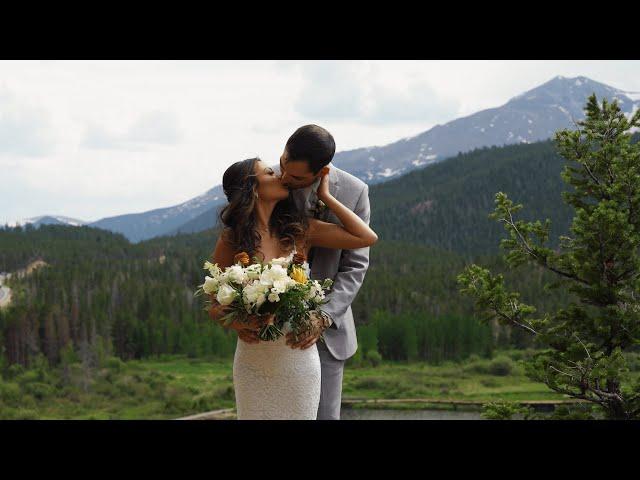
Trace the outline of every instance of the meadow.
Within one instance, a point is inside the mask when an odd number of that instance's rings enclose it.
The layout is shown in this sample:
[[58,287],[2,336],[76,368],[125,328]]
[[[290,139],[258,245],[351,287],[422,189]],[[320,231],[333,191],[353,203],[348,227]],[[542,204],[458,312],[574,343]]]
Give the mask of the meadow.
[[[87,370],[79,361],[53,369],[42,360],[27,371],[16,365],[6,368],[0,386],[0,419],[172,419],[218,409],[234,408],[234,398],[231,359],[189,358],[183,355],[163,355],[158,357],[124,362],[114,357],[106,359],[102,365]],[[473,355],[464,361],[439,363],[375,361],[375,365],[362,359],[350,360],[345,369],[343,399],[426,398],[444,400],[472,400],[486,402],[505,402],[529,400],[555,400],[564,398],[540,383],[533,382],[525,376],[522,363],[531,351],[510,350],[495,352],[492,358],[483,358]],[[635,356],[630,364],[636,377],[640,369],[640,362]],[[401,409],[409,406],[401,403],[383,407]]]

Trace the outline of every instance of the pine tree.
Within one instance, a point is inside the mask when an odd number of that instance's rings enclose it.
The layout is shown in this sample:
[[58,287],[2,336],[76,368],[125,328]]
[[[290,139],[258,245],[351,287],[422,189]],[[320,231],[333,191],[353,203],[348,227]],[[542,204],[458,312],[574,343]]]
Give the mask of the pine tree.
[[545,382],[554,391],[598,405],[609,419],[640,418],[640,384],[631,385],[624,354],[638,345],[640,337],[640,145],[631,143],[630,131],[640,125],[640,110],[628,120],[615,101],[599,103],[593,94],[585,107],[586,119],[577,123],[577,130],[563,130],[556,133],[555,140],[559,152],[567,161],[561,178],[573,188],[562,193],[563,200],[574,208],[575,214],[570,228],[572,236],[560,236],[559,249],[553,250],[544,246],[549,237],[550,221],[524,222],[513,217],[523,204],[514,205],[502,191],[495,195],[496,208],[490,217],[503,223],[509,237],[501,240],[500,246],[507,251],[505,258],[512,270],[527,263],[541,266],[557,275],[557,281],[547,285],[548,289],[566,288],[571,295],[567,305],[557,311],[535,317],[536,308],[519,301],[520,293],[505,290],[502,275],[493,276],[489,270],[474,264],[467,267],[458,277],[461,292],[472,295],[486,322],[496,318],[502,323],[516,326],[534,335],[542,349],[526,367],[531,378]]

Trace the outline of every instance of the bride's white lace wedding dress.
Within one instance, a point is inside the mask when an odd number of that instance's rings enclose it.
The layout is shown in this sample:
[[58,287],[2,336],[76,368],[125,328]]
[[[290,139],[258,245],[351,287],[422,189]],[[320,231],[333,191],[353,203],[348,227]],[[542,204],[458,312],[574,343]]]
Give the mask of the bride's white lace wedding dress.
[[245,342],[238,337],[233,366],[233,377],[236,401],[237,418],[241,420],[258,419],[303,419],[312,420],[316,419],[320,397],[321,379],[320,358],[315,344],[305,350],[293,349],[286,344],[286,334],[287,330],[285,325],[285,334],[275,341],[262,341],[252,344]]

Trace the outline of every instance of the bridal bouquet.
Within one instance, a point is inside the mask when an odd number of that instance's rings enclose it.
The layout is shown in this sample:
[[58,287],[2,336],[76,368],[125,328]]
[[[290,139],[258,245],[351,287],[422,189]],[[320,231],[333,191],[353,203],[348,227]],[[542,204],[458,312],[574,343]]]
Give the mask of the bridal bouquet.
[[263,264],[255,258],[251,265],[248,253],[242,252],[235,256],[235,264],[222,270],[215,264],[205,260],[204,269],[208,271],[204,283],[197,288],[195,295],[208,295],[207,310],[215,300],[222,305],[229,307],[232,311],[220,319],[221,324],[228,325],[235,319],[246,322],[249,315],[269,316],[271,320],[260,329],[259,336],[262,340],[273,341],[283,335],[283,327],[287,323],[296,336],[311,327],[310,317],[312,312],[322,316],[326,315],[319,308],[325,301],[325,292],[331,288],[332,280],[327,278],[322,283],[309,279],[309,266],[302,255],[293,253],[286,257],[277,258]]

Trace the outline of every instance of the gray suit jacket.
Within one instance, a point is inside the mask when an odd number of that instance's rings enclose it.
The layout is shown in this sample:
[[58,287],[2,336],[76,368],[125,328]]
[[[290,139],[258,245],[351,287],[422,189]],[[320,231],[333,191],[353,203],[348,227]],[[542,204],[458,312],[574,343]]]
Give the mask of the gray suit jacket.
[[[323,310],[330,315],[334,323],[324,334],[327,348],[337,360],[346,360],[357,351],[357,339],[351,305],[361,286],[369,264],[369,247],[350,250],[343,250],[314,247],[311,269],[311,278],[319,280],[330,278],[335,282],[326,298],[328,302],[322,306]],[[354,176],[329,164],[329,190],[334,197],[368,223],[370,218],[370,207],[368,193],[368,185]],[[340,225],[339,219],[326,207],[318,219]],[[308,198],[305,198],[303,189],[292,192],[298,204],[309,206]],[[279,165],[273,169],[279,173]]]

